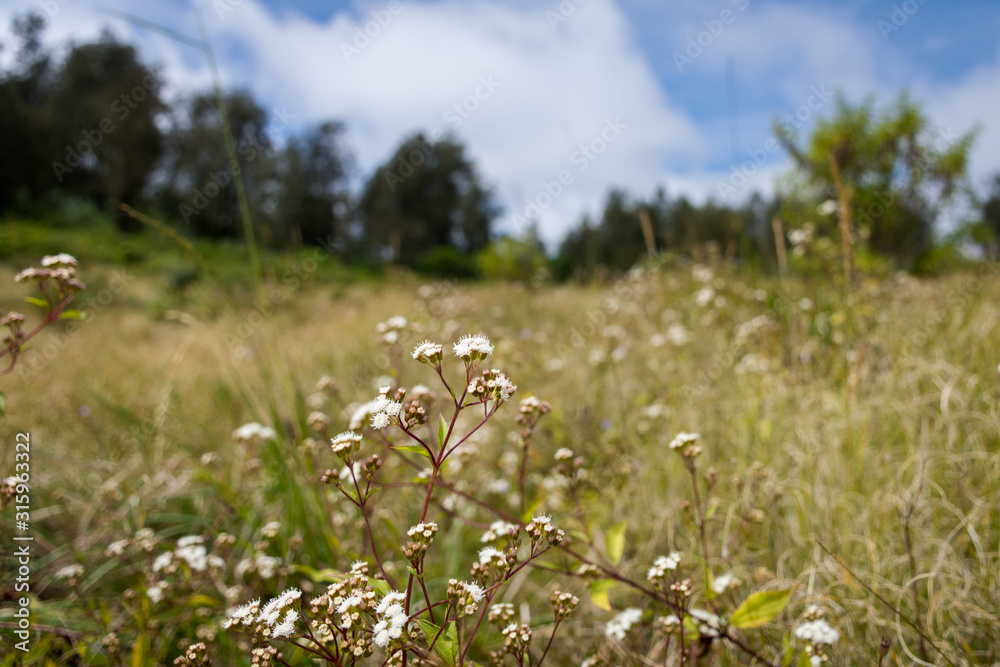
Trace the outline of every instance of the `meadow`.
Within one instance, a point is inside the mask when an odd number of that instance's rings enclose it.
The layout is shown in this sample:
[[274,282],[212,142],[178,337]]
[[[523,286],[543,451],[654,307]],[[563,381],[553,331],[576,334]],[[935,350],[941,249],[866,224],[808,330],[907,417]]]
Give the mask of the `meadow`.
[[[252,635],[222,626],[241,604],[299,589],[303,616],[328,586],[348,581],[355,562],[400,586],[417,569],[425,600],[439,599],[439,641],[422,664],[583,664],[1000,665],[1000,379],[997,349],[1000,297],[994,264],[924,279],[882,270],[860,274],[849,294],[833,271],[801,269],[780,276],[720,261],[708,250],[698,261],[661,255],[614,279],[586,284],[467,283],[432,280],[405,272],[359,277],[313,251],[265,257],[265,280],[259,288],[240,278],[237,252],[201,247],[204,264],[155,235],[131,257],[91,240],[48,234],[44,243],[13,224],[23,252],[0,265],[0,305],[19,309],[32,288],[12,280],[47,243],[76,254],[85,288],[74,303],[87,318],[57,323],[38,336],[0,386],[5,397],[0,472],[13,471],[15,434],[31,433],[32,651],[16,651],[13,568],[3,567],[0,664],[168,665],[199,641],[217,666],[251,664]],[[465,334],[483,334],[494,346],[482,369],[499,368],[517,387],[435,473],[398,428],[373,430],[366,418],[352,427],[364,436],[355,459],[341,457],[329,446],[383,386],[406,387],[430,418],[412,429],[430,440],[454,407],[434,368],[410,355],[424,339],[443,345],[442,375],[460,390],[468,378],[452,347]],[[448,579],[466,580],[485,544],[506,545],[531,566],[482,576],[502,622],[475,624],[476,614],[442,625],[441,610],[477,606]],[[437,526],[419,567],[404,554],[408,528],[428,520]],[[350,496],[349,463],[381,457],[369,474],[379,493]],[[547,516],[565,538],[528,553],[529,532],[545,524]],[[1,513],[3,561],[13,563],[13,506]],[[481,537],[497,519],[519,526],[518,544],[503,534]],[[318,664],[284,642],[284,664]],[[369,645],[361,664],[386,664],[386,650]],[[821,617],[832,644],[800,630]],[[530,627],[531,642],[505,631],[507,621]],[[451,425],[469,432],[479,423],[462,413]],[[411,641],[434,643],[424,623]]]

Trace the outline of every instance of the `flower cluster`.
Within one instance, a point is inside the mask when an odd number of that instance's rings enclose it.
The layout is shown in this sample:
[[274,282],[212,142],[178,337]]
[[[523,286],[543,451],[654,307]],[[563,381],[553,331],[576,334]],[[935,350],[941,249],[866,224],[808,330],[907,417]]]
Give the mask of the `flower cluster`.
[[525,624],[520,625],[512,623],[501,630],[501,634],[504,638],[504,652],[514,656],[520,663],[528,649],[532,638],[532,632],[529,626]]
[[467,369],[474,367],[480,362],[493,353],[494,349],[493,345],[487,337],[481,334],[475,335],[466,335],[462,337],[453,345],[453,349],[455,356],[463,360],[466,364]]
[[389,397],[390,387],[387,385],[379,388],[379,394],[373,402],[371,410],[371,428],[379,430],[392,424],[394,419],[398,421],[399,416],[403,409],[403,405],[400,400],[403,394],[398,390],[395,399]]
[[454,608],[458,616],[471,615],[477,611],[479,605],[485,597],[484,589],[479,585],[475,583],[461,582],[455,579],[450,579],[447,591],[447,596],[451,604]]
[[516,548],[512,547],[504,552],[494,547],[485,547],[479,551],[477,562],[473,564],[471,575],[478,581],[485,582],[493,579],[502,580],[506,578],[513,568],[517,561]]
[[553,608],[554,615],[557,620],[563,619],[569,616],[574,610],[579,603],[579,598],[571,593],[555,590],[550,597],[550,602]]
[[689,445],[697,441],[700,435],[696,433],[692,433],[680,432],[669,444],[669,448],[672,450],[680,450]]
[[505,627],[511,623],[515,615],[514,606],[510,603],[498,603],[491,605],[489,610],[487,620],[500,628]]
[[373,640],[376,645],[383,648],[387,647],[390,641],[400,638],[408,620],[402,603],[405,599],[405,594],[393,591],[389,591],[380,601],[375,610],[381,617],[372,630],[374,636]]
[[688,609],[688,615],[694,619],[700,635],[707,638],[714,638],[719,637],[725,632],[725,626],[720,616],[704,610],[698,609]]
[[[324,593],[309,601],[310,611],[313,617],[310,621],[311,635],[317,645],[338,655],[349,656],[354,661],[372,654],[376,646],[385,648],[398,639],[410,639],[407,626],[408,618],[404,609],[405,593],[390,590],[385,583],[369,578],[367,564],[361,561],[354,563],[348,576],[343,580],[330,585]],[[378,591],[386,591],[380,599]]]
[[380,342],[386,345],[394,345],[399,342],[400,333],[406,329],[408,322],[406,318],[398,315],[392,317],[376,326],[376,330],[380,335]]
[[678,552],[672,552],[667,556],[660,556],[655,559],[652,567],[650,567],[647,573],[647,578],[652,584],[657,585],[662,584],[665,580],[667,571],[676,571],[681,559],[681,554]]
[[605,631],[606,637],[615,639],[622,641],[633,625],[641,620],[642,616],[642,611],[637,608],[628,608],[621,612],[608,622]]
[[344,461],[347,462],[353,453],[357,453],[360,449],[361,435],[353,431],[344,431],[331,439],[331,447],[334,453]]
[[473,378],[469,383],[467,390],[473,402],[477,401],[482,402],[492,400],[502,403],[510,399],[517,387],[504,373],[496,369],[481,372],[481,376]]
[[433,522],[427,522],[418,524],[410,528],[407,533],[410,540],[403,549],[403,553],[413,566],[419,570],[422,562],[438,530],[437,524]]
[[546,515],[534,516],[531,521],[525,526],[525,532],[531,540],[532,548],[532,553],[536,553],[536,547],[545,548],[560,544],[565,538],[564,532],[553,525],[550,517]]
[[296,625],[299,619],[299,610],[292,608],[301,597],[301,590],[294,588],[289,588],[262,606],[258,599],[235,609],[223,624],[224,629],[238,628],[248,632],[259,639],[266,641],[274,639],[291,638],[296,632]]
[[238,442],[243,443],[249,443],[258,439],[262,441],[276,439],[277,435],[273,428],[266,427],[256,422],[252,422],[243,425],[233,431],[233,439]]
[[214,663],[208,656],[208,649],[205,643],[200,642],[190,644],[186,649],[185,653],[174,660],[173,664],[182,667],[210,667]]
[[804,620],[794,631],[794,636],[806,643],[804,650],[810,661],[811,667],[817,667],[828,660],[828,656],[825,651],[825,647],[836,643],[840,638],[839,632],[831,626],[824,618],[824,610],[814,605],[810,605],[803,616]]
[[481,536],[481,543],[490,543],[509,538],[513,539],[517,537],[520,527],[515,524],[501,520],[492,523],[487,531]]
[[0,357],[10,354],[11,362],[7,372],[12,369],[18,358],[22,347],[35,333],[57,319],[65,310],[77,292],[84,289],[85,285],[76,278],[75,273],[77,262],[71,255],[63,253],[43,257],[41,264],[43,268],[28,268],[15,275],[15,281],[19,283],[35,281],[44,298],[44,305],[47,314],[42,324],[29,334],[22,329],[26,317],[17,311],[6,312],[0,307],[0,326],[7,327],[8,332],[2,340],[3,348],[0,352]]
[[412,358],[417,361],[437,367],[441,362],[443,355],[443,346],[437,343],[426,340],[414,347],[412,354]]

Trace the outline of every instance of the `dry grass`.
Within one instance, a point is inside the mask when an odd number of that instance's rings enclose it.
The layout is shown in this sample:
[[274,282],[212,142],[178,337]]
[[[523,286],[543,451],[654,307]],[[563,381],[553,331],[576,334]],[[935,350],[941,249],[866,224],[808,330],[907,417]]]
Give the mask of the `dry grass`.
[[[641,579],[654,556],[672,549],[695,552],[697,535],[683,508],[691,486],[682,467],[664,448],[677,431],[699,431],[705,451],[700,465],[717,469],[711,524],[716,572],[731,571],[743,581],[740,598],[756,588],[796,583],[792,605],[773,627],[746,636],[768,656],[781,649],[782,635],[808,604],[822,604],[843,638],[832,652],[833,664],[874,664],[882,635],[894,641],[887,664],[914,664],[921,655],[918,634],[876,597],[876,593],[920,625],[946,657],[925,646],[929,664],[995,664],[1000,653],[1000,422],[997,348],[1000,298],[992,270],[983,282],[965,274],[923,283],[909,278],[862,283],[850,307],[820,277],[785,280],[743,275],[722,268],[698,281],[687,268],[643,270],[610,287],[435,286],[424,291],[411,277],[377,286],[338,288],[312,284],[298,290],[245,342],[238,337],[252,305],[210,319],[207,287],[164,320],[149,315],[160,288],[141,277],[71,335],[48,331],[38,341],[65,335],[66,344],[38,374],[5,378],[4,443],[23,430],[32,433],[33,516],[46,557],[35,574],[46,620],[75,630],[91,621],[64,601],[69,592],[44,573],[78,560],[97,573],[107,543],[148,524],[166,536],[226,530],[252,545],[256,529],[269,520],[282,521],[282,543],[302,565],[343,568],[365,548],[350,513],[316,480],[319,470],[338,465],[327,448],[303,449],[308,396],[323,374],[335,378],[345,403],[371,399],[379,376],[393,373],[374,337],[375,323],[400,313],[421,327],[405,340],[404,351],[426,337],[449,343],[463,333],[482,331],[498,343],[494,359],[520,386],[519,395],[537,395],[555,406],[533,451],[529,486],[558,521],[574,528],[572,510],[550,484],[553,451],[566,446],[585,457],[595,487],[587,501],[588,516],[597,529],[630,518],[623,569]],[[471,491],[503,475],[515,410],[512,406],[466,463]],[[600,643],[608,613],[583,604],[556,659],[567,665]],[[250,420],[274,425],[283,438],[277,450],[254,451],[231,444],[232,429]],[[111,569],[87,579],[88,595],[112,601],[128,583]],[[447,543],[461,574],[479,536],[474,530]],[[522,584],[517,600],[547,596],[547,580],[537,574]],[[404,531],[411,513],[403,501],[379,506]],[[414,364],[403,364],[399,381],[405,386],[428,380]],[[685,326],[691,339],[680,346],[663,337],[673,323]],[[624,587],[611,593],[613,606],[624,609],[636,599]],[[348,415],[334,401],[325,405],[338,431]],[[233,664],[232,639],[218,639],[223,664]],[[225,609],[221,604],[196,624],[213,625]],[[706,306],[695,302],[707,283],[716,293]],[[912,534],[912,566],[904,543],[905,518]],[[10,447],[0,453],[0,471],[13,466]],[[740,336],[739,326],[761,316],[761,326]],[[721,664],[740,664],[739,653],[718,653]],[[246,346],[253,354],[236,364],[233,350]],[[637,638],[631,647],[642,654],[656,649]],[[276,583],[300,585],[301,572]]]

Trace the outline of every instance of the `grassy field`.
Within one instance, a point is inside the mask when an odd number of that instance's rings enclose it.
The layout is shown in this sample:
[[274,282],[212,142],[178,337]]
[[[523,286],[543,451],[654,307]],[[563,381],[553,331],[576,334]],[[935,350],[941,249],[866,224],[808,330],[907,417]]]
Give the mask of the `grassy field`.
[[[829,276],[750,276],[731,266],[659,260],[604,286],[430,283],[406,273],[358,281],[311,251],[275,258],[262,293],[236,280],[183,279],[174,263],[120,262],[79,252],[85,320],[46,329],[0,386],[6,399],[0,472],[13,471],[15,434],[31,433],[32,623],[49,629],[32,637],[32,653],[13,652],[13,570],[5,565],[0,597],[1,664],[169,664],[190,641],[205,641],[216,665],[251,664],[246,637],[220,628],[228,609],[295,585],[311,598],[360,557],[375,567],[363,517],[320,475],[343,465],[323,439],[346,429],[358,404],[374,399],[378,385],[431,387],[438,399],[426,402],[434,430],[447,395],[431,370],[408,355],[425,338],[445,344],[445,376],[462,379],[462,365],[448,352],[463,333],[484,333],[496,344],[489,366],[502,369],[519,387],[514,397],[449,460],[429,514],[440,528],[425,565],[431,597],[443,597],[449,577],[467,579],[485,528],[500,515],[524,520],[544,512],[572,538],[572,553],[555,550],[513,577],[500,596],[534,629],[531,664],[537,664],[553,624],[548,598],[555,585],[582,600],[561,627],[545,664],[574,665],[596,655],[607,664],[679,664],[678,641],[657,625],[669,609],[615,576],[644,584],[653,559],[676,550],[695,591],[690,604],[726,615],[753,592],[792,589],[787,607],[760,627],[728,630],[735,639],[765,660],[799,665],[805,644],[794,634],[811,604],[821,607],[840,638],[826,650],[831,665],[878,664],[881,638],[891,641],[883,664],[1000,665],[1000,382],[997,348],[1000,302],[995,266],[927,281],[899,275],[860,279],[850,299]],[[367,515],[389,577],[405,577],[405,530],[419,521],[427,481],[418,474],[425,458],[395,450],[366,429],[361,454],[382,453],[384,487]],[[221,560],[202,570],[179,561],[156,569],[156,557],[194,534]],[[524,448],[515,422],[519,399],[535,395],[553,407]],[[733,641],[703,639],[701,664],[752,664],[754,657]],[[0,305],[17,308],[30,289],[11,281],[23,258],[8,255],[0,271]],[[483,627],[467,656],[484,666],[505,641],[497,629]],[[695,473],[669,444],[680,431],[700,433]],[[605,624],[630,606],[643,613],[621,641],[606,636]],[[276,436],[237,443],[232,431],[250,421],[274,428]],[[733,574],[733,587],[715,597],[702,582],[706,555],[712,575]],[[408,319],[395,344],[380,342],[376,325],[398,315]],[[559,470],[562,447],[581,457],[572,483]],[[14,534],[13,506],[0,515],[3,536]],[[599,574],[567,575],[589,560],[599,564]],[[285,652],[288,664],[310,664],[302,652]],[[0,552],[12,564],[14,544],[5,537]],[[386,652],[376,649],[370,664],[381,664]],[[76,563],[83,572],[54,574]]]

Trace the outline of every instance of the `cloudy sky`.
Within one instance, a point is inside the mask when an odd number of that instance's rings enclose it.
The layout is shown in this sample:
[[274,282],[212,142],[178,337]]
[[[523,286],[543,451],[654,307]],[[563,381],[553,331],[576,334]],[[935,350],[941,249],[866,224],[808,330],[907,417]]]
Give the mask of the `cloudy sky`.
[[[589,212],[596,214],[611,186],[648,198],[661,185],[669,195],[738,202],[754,190],[773,192],[775,178],[791,166],[781,152],[767,152],[775,119],[786,119],[806,134],[817,116],[832,114],[836,90],[856,103],[870,93],[884,105],[905,88],[922,104],[945,140],[979,126],[970,175],[980,192],[1000,165],[1000,4],[994,1],[862,0],[843,2],[781,2],[774,0],[379,0],[361,3],[313,0],[6,0],[0,10],[0,25],[9,26],[12,17],[33,9],[49,17],[48,41],[55,44],[92,39],[105,27],[139,47],[146,61],[164,68],[173,94],[209,87],[210,75],[202,52],[109,15],[103,8],[118,9],[196,37],[200,9],[217,54],[224,85],[250,88],[264,105],[289,117],[289,132],[329,117],[345,121],[361,182],[410,133],[454,133],[464,144],[505,208],[501,229],[518,232],[529,203],[537,205],[540,232],[551,244]],[[733,167],[757,157],[747,184],[728,191]]]

